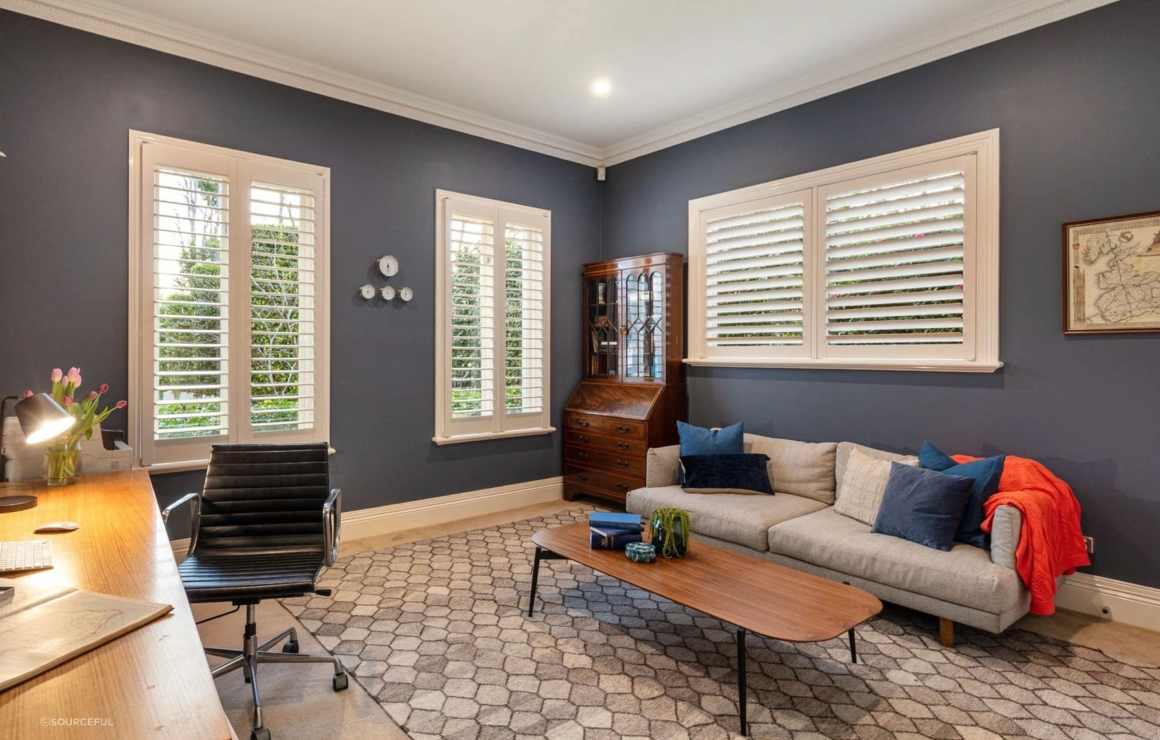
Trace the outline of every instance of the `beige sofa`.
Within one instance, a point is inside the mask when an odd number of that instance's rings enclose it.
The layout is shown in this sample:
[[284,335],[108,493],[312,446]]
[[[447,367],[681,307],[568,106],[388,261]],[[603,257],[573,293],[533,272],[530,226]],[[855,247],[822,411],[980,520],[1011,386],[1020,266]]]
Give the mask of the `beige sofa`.
[[777,495],[688,494],[677,485],[679,446],[649,449],[645,487],[627,494],[627,511],[648,516],[656,507],[673,506],[688,510],[695,539],[862,588],[887,601],[940,617],[940,640],[952,645],[954,622],[999,633],[1029,611],[1030,595],[1015,570],[1015,552],[1021,529],[1021,512],[1010,506],[999,507],[994,518],[991,552],[957,542],[951,551],[943,552],[896,537],[871,533],[871,526],[837,513],[833,506],[846,461],[853,447],[880,459],[903,460],[904,456],[849,443],[809,443],[745,434],[745,451],[769,455],[770,476]]

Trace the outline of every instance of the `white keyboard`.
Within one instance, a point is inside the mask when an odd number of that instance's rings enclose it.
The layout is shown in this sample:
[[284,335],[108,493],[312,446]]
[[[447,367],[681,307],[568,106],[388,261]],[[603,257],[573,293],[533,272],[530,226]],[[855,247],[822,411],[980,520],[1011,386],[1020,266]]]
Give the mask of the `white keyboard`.
[[52,568],[52,549],[50,540],[37,540],[33,541],[8,541],[0,542],[0,573],[27,571]]

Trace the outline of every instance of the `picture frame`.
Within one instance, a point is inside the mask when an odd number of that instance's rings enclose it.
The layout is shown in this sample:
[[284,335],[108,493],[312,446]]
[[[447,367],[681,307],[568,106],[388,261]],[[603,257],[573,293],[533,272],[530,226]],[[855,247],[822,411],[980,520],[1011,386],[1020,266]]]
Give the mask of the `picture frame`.
[[1067,335],[1160,332],[1160,211],[1065,223],[1062,228],[1063,268],[1063,332]]

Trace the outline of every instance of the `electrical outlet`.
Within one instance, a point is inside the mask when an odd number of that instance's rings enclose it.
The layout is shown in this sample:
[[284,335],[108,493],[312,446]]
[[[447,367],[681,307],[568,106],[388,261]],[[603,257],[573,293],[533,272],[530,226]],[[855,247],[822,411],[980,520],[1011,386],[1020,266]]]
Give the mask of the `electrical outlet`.
[[1084,540],[1085,548],[1088,554],[1094,554],[1094,538],[1089,536],[1084,536]]

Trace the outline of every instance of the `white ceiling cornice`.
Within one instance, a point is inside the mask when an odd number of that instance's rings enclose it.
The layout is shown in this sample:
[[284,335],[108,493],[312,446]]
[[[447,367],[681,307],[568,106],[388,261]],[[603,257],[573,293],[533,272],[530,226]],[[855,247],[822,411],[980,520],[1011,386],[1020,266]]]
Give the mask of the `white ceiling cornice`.
[[318,65],[96,0],[0,0],[1,8],[260,78],[469,134],[591,166],[609,166],[753,120],[1117,1],[1113,0],[1021,0],[975,20],[817,72],[790,85],[783,86],[601,148],[449,104]]

